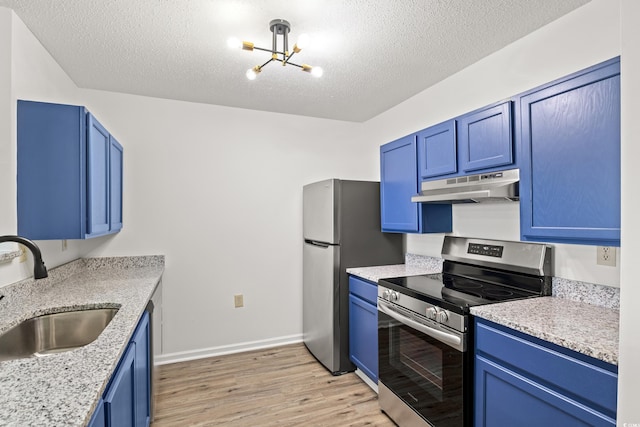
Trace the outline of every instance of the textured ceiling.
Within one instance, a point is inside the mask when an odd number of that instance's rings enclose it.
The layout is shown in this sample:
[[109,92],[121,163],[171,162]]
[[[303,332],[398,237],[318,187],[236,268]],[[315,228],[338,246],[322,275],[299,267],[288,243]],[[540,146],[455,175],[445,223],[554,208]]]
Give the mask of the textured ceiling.
[[[96,2],[84,0],[0,0],[0,5],[12,8],[79,87],[260,110],[360,122],[375,116],[495,51],[584,4],[589,0],[267,0],[104,0]],[[264,68],[256,80],[250,82],[245,76],[246,70],[269,59],[268,52],[233,50],[227,48],[226,41],[231,36],[254,42],[256,46],[271,48],[270,20],[278,18],[291,22],[290,47],[302,32],[310,35],[311,45],[295,56],[295,62],[321,66],[325,76],[316,78],[293,67],[273,63]]]

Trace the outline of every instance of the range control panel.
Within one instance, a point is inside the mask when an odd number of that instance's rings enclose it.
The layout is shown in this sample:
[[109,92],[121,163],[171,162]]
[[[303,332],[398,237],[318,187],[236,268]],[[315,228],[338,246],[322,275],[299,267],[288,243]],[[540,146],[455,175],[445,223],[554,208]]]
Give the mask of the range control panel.
[[467,253],[472,254],[489,256],[498,258],[502,257],[504,247],[499,245],[489,245],[473,243],[469,243]]

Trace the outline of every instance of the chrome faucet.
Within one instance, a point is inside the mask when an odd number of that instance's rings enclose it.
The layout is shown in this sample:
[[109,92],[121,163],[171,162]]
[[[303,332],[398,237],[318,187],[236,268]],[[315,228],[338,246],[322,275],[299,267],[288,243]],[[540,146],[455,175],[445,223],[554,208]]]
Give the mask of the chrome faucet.
[[34,279],[40,279],[48,277],[48,273],[42,258],[41,252],[37,245],[32,241],[23,237],[18,236],[14,235],[7,235],[3,236],[0,236],[0,243],[7,242],[15,242],[23,245],[29,249],[32,253],[34,258]]

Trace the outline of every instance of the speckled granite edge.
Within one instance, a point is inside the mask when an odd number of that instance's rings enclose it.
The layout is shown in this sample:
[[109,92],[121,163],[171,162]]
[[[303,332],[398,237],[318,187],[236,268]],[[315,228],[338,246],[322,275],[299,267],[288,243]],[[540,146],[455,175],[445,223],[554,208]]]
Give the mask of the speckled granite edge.
[[32,277],[2,287],[0,293],[6,296],[18,296],[27,298],[34,292],[40,293],[45,289],[47,289],[59,282],[66,280],[84,270],[95,270],[107,268],[116,269],[138,268],[151,267],[164,267],[165,255],[151,255],[149,256],[115,257],[83,258],[75,260],[59,266],[49,269],[47,278],[41,279],[36,282]]
[[109,268],[117,268],[121,269],[151,267],[163,267],[165,263],[165,255],[153,255],[151,256],[141,256],[119,257],[111,257],[89,258],[83,260],[86,269],[92,270],[101,269],[106,267]]
[[22,254],[21,253],[18,249],[14,251],[6,251],[0,252],[0,262],[6,262],[18,257]]
[[345,271],[349,274],[354,275],[373,282],[377,282],[381,279],[394,277],[411,276],[438,273],[442,272],[442,259],[419,255],[408,254],[405,258],[407,262],[404,264],[349,268]]
[[568,299],[602,307],[619,310],[620,306],[620,289],[615,287],[553,277],[552,282],[552,295],[555,297]]
[[406,253],[405,256],[405,262],[408,266],[423,267],[430,269],[437,270],[436,272],[441,272],[444,259],[438,257],[434,257],[416,254]]
[[618,348],[619,314],[618,310],[595,306],[582,302],[553,297],[549,296],[471,307],[471,314],[569,349],[615,365],[618,363]]

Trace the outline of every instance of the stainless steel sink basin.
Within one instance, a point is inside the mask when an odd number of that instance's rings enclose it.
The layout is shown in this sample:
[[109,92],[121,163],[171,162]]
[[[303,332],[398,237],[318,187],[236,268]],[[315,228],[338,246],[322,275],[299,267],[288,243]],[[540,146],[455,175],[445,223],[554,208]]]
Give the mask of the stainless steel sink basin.
[[24,321],[0,335],[0,361],[31,357],[35,357],[72,350],[86,345],[94,341],[110,322],[117,312],[118,308],[105,308],[55,313],[32,318]]

